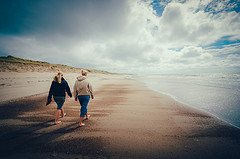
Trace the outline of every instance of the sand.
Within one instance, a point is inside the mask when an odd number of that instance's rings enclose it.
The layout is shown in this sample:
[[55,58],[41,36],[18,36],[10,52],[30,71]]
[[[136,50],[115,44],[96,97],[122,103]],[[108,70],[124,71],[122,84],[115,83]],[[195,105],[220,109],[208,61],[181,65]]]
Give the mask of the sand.
[[45,106],[47,93],[43,93],[36,95],[7,102],[3,102],[0,106],[0,130],[1,134],[0,138],[1,144],[0,152],[2,158],[164,158],[181,158],[185,159],[192,158],[203,158],[207,159],[218,158],[240,158],[240,130],[208,114],[177,102],[168,96],[157,93],[146,88],[142,83],[124,76],[106,76],[92,75],[92,83],[95,89],[95,99],[90,101],[88,108],[91,118],[85,121],[85,127],[78,127],[80,105],[71,98],[67,97],[64,107],[67,116],[60,119],[62,123],[54,126],[54,116],[56,109],[56,105],[53,101],[50,105]]
[[[17,72],[0,72],[0,103],[11,100],[13,100],[21,98],[28,96],[40,94],[47,93],[51,84],[51,82],[55,73],[51,72],[25,72],[21,73]],[[113,78],[116,76],[107,74],[89,73],[88,78],[91,82],[96,83],[96,81],[104,81],[105,77],[109,78]],[[77,73],[73,73],[63,72],[64,73],[64,77],[68,82],[70,88],[73,88],[76,78],[81,74]],[[97,87],[101,85],[103,83],[98,83],[93,86],[97,89]]]

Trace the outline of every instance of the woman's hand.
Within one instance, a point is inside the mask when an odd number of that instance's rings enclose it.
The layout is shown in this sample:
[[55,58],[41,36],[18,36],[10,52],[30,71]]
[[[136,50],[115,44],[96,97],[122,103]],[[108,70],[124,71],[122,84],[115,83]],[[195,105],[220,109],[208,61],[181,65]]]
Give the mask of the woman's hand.
[[77,101],[77,98],[75,98],[75,101]]

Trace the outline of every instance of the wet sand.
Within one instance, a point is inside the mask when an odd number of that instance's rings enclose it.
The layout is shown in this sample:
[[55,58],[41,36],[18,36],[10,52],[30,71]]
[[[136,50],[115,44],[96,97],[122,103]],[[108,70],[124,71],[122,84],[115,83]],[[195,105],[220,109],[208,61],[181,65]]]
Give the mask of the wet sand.
[[65,102],[64,107],[67,116],[60,119],[63,122],[54,126],[54,117],[56,109],[56,105],[54,102],[47,106],[45,105],[47,94],[43,94],[29,97],[9,102],[2,103],[0,107],[0,137],[1,145],[0,152],[2,158],[160,158],[193,159],[231,158],[240,158],[240,130],[210,115],[189,107],[177,102],[166,95],[159,94],[148,89],[140,82],[122,77],[120,78],[107,79],[99,86],[95,92],[95,99],[90,101],[88,108],[91,118],[85,121],[85,127],[78,127],[79,115],[79,103],[68,97]]

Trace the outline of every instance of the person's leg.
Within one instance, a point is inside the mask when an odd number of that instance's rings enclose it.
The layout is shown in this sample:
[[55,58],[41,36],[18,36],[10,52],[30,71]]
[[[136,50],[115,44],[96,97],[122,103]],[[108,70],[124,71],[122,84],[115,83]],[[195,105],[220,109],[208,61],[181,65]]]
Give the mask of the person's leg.
[[59,119],[60,113],[61,115],[61,110],[57,109],[55,117],[55,124],[58,124],[62,121],[58,121]]
[[84,126],[86,124],[84,123],[83,122],[84,117],[80,117],[79,127],[80,126]]
[[85,116],[86,118],[87,121],[90,117],[90,116],[87,112]]
[[90,99],[90,96],[78,96],[79,101],[81,106],[81,110],[80,119],[79,126],[81,126],[85,125],[83,122],[83,120],[87,112],[87,106]]
[[[83,104],[81,104],[81,108],[80,112],[81,110],[80,117],[79,126],[81,126],[85,125],[83,122],[85,115],[87,111],[86,104],[85,106],[84,102],[80,102]],[[85,99],[81,99],[82,101]]]
[[64,113],[64,109],[62,107],[61,112],[62,117],[66,116],[66,113]]
[[63,109],[63,105],[65,101],[65,97],[54,97],[54,99],[57,104],[57,111],[55,117],[55,124],[57,124],[61,122],[62,121],[58,121],[59,119],[59,117]]

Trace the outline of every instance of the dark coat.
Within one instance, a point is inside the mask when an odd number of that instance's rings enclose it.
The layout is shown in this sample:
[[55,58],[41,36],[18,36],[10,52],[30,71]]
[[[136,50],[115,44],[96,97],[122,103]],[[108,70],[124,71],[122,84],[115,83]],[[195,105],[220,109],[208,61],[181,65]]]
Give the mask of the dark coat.
[[56,96],[65,97],[66,95],[66,91],[67,93],[70,97],[72,97],[72,93],[71,92],[68,84],[66,80],[62,77],[61,82],[62,83],[60,83],[53,81],[50,88],[48,97],[47,102],[46,106],[47,105],[50,104],[52,97],[52,96]]

